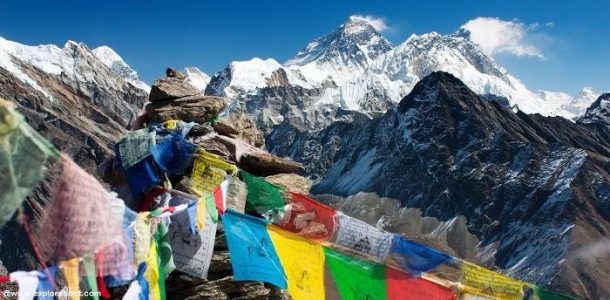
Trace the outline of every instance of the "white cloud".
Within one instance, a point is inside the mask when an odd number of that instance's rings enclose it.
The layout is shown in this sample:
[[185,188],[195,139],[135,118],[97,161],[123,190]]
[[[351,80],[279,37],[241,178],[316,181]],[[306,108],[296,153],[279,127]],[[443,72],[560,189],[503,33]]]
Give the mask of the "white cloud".
[[470,37],[472,41],[480,45],[485,52],[489,55],[502,54],[500,53],[522,56],[530,56],[544,59],[543,53],[534,45],[528,43],[527,40],[530,32],[539,28],[539,24],[535,23],[528,25],[516,20],[508,21],[497,18],[479,17],[465,23],[461,27],[471,32]]
[[375,17],[370,15],[352,15],[349,19],[355,20],[359,20],[368,22],[370,25],[378,31],[381,32],[388,30],[390,28],[385,22],[382,18]]

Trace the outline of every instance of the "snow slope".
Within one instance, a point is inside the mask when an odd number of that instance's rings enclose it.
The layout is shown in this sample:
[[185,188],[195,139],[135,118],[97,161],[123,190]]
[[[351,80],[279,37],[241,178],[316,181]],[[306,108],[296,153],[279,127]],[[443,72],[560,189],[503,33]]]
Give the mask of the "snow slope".
[[120,76],[126,81],[131,83],[137,87],[148,92],[150,91],[150,86],[138,79],[137,72],[130,67],[114,50],[107,46],[101,46],[92,50],[93,54],[99,59],[114,72]]

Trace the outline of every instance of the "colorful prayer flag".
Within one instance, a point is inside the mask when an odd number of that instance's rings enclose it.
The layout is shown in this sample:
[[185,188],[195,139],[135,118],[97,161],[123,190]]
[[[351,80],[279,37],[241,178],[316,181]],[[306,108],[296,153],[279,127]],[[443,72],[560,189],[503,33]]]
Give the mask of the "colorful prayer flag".
[[336,236],[333,241],[334,244],[344,247],[361,254],[368,255],[379,261],[383,261],[388,255],[392,242],[393,235],[359,220],[340,213],[338,215],[339,225]]
[[116,156],[123,168],[127,169],[133,166],[145,158],[150,154],[150,149],[155,146],[155,131],[150,131],[146,128],[128,132],[115,144]]
[[334,209],[304,195],[290,192],[290,202],[287,210],[279,225],[282,228],[297,234],[303,237],[323,241],[328,241],[333,235],[336,228],[336,219],[337,213]]
[[39,283],[38,271],[24,272],[26,271],[18,271],[10,273],[9,277],[12,282],[17,282],[19,288],[18,293],[18,300],[29,300],[34,299],[35,294]]
[[247,196],[246,208],[260,213],[279,212],[283,211],[285,203],[283,196],[284,190],[281,188],[263,179],[241,170],[240,172],[242,179],[246,185],[248,191]]
[[38,295],[39,300],[54,300],[54,285],[55,280],[54,278],[57,271],[57,267],[52,266],[38,272],[38,277],[39,281],[37,289]]
[[462,292],[467,294],[493,297],[503,299],[510,299],[519,300],[523,298],[523,293],[524,283],[496,272],[472,264],[464,261],[462,264],[462,273],[463,273],[461,282],[462,286]]
[[398,270],[389,267],[386,269],[387,291],[387,300],[450,300],[455,299],[455,294],[452,289],[440,285],[419,277],[416,277]]
[[223,217],[223,223],[233,270],[233,278],[237,281],[263,281],[274,285],[283,289],[287,288],[286,276],[267,230],[265,221],[261,219],[236,212],[232,210],[227,210]]
[[91,296],[94,300],[98,300],[99,299],[98,292],[98,286],[96,280],[96,272],[95,267],[94,260],[91,255],[88,255],[84,257],[83,263],[86,275],[86,280],[91,292]]
[[356,299],[371,300],[375,299],[386,300],[386,295],[385,266],[382,264],[361,260],[328,248],[324,248],[326,263],[341,297],[341,299]]
[[575,300],[578,299],[567,295],[565,295],[546,290],[538,286],[534,285],[533,287],[534,295],[534,300]]
[[325,294],[324,283],[324,252],[321,245],[305,239],[293,233],[283,230],[276,226],[272,225],[267,225],[268,232],[284,269],[288,283],[288,291],[293,300],[324,299]]
[[430,271],[451,259],[451,257],[436,250],[409,240],[399,235],[394,235],[390,250],[389,259],[392,260],[405,271],[413,275],[417,276],[421,273]]
[[80,289],[79,285],[80,281],[79,268],[79,258],[75,258],[65,261],[59,263],[63,271],[67,286],[69,295],[69,299],[76,300],[80,299]]
[[177,176],[184,175],[184,173],[191,165],[193,161],[193,155],[197,147],[197,146],[187,141],[182,135],[175,133],[171,133],[164,138],[162,142],[154,146],[150,151],[155,161],[160,168],[171,176]]

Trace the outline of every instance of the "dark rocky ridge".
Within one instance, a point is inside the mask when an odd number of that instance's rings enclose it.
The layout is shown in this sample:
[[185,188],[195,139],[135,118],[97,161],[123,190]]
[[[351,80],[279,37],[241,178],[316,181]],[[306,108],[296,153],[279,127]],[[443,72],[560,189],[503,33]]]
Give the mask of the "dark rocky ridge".
[[312,132],[300,132],[282,124],[267,136],[266,144],[275,154],[288,155],[303,163],[311,176],[320,179],[311,192],[348,196],[366,192],[399,200],[402,206],[420,209],[424,215],[446,221],[458,216],[465,217],[469,229],[481,242],[477,248],[477,256],[489,266],[496,266],[519,278],[583,297],[595,299],[610,293],[609,287],[604,283],[610,271],[608,254],[584,259],[577,253],[610,237],[610,216],[607,209],[610,204],[610,138],[603,127],[571,122],[559,117],[552,118],[513,112],[495,101],[487,101],[470,90],[451,74],[436,72],[419,82],[411,93],[401,101],[398,107],[381,117],[365,122],[337,122],[325,129]]

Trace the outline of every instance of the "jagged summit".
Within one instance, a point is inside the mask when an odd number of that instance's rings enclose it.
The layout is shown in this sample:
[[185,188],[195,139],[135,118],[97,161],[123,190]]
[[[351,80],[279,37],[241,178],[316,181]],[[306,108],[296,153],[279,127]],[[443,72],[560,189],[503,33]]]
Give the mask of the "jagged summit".
[[598,123],[604,125],[610,130],[610,93],[604,93],[597,98],[586,111],[584,115],[580,120],[581,122],[588,123]]
[[113,49],[107,46],[101,46],[92,50],[92,53],[99,59],[109,68],[125,80],[146,91],[150,91],[150,86],[149,86],[138,78],[137,72],[130,67],[123,59],[120,55],[116,53]]

